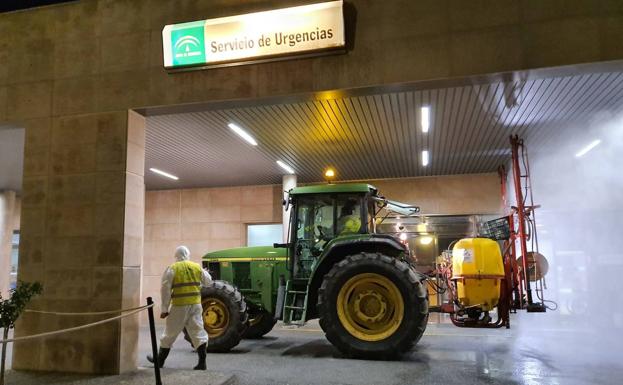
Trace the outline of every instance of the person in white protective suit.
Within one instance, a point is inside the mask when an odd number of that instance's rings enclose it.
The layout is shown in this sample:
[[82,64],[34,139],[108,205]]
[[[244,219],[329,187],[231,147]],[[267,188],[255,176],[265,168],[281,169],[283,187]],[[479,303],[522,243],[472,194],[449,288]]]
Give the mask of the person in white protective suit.
[[[166,269],[162,277],[161,296],[162,307],[160,318],[166,319],[166,327],[160,341],[160,348],[158,354],[158,365],[162,368],[172,345],[185,327],[199,356],[198,364],[193,368],[197,370],[206,370],[206,351],[208,340],[208,335],[204,328],[202,315],[201,296],[201,287],[209,285],[212,281],[211,275],[198,264],[189,260],[190,252],[186,246],[179,246],[175,252],[175,262]],[[148,361],[155,362],[153,357],[147,356]]]

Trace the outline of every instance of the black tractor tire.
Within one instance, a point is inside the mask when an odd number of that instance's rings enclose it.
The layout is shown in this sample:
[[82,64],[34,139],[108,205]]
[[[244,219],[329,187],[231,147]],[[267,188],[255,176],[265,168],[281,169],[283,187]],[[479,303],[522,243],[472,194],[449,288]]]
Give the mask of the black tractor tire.
[[[239,344],[246,326],[247,320],[247,306],[242,295],[236,287],[224,281],[217,280],[212,282],[208,287],[204,287],[201,291],[204,320],[204,327],[209,336],[209,340],[207,348],[207,352],[227,352]],[[225,327],[215,336],[209,334],[213,333],[205,322],[206,313],[212,301],[216,301],[225,306],[223,310],[227,312],[228,321]],[[186,330],[184,329],[185,339],[189,340]]]
[[248,325],[241,338],[248,339],[257,339],[261,338],[272,330],[274,326],[277,322],[274,318],[272,314],[266,311],[261,311],[254,315],[252,313],[249,317]]
[[[426,277],[404,261],[378,253],[362,253],[355,255],[351,255],[333,266],[329,273],[325,276],[318,293],[318,305],[321,327],[325,332],[326,338],[347,357],[378,360],[395,359],[412,348],[421,338],[427,325],[428,317],[428,294],[425,282]],[[383,276],[393,283],[400,293],[404,304],[403,316],[398,327],[389,335],[380,340],[372,341],[358,338],[346,329],[338,315],[338,296],[341,289],[351,278],[367,273],[371,273]]]

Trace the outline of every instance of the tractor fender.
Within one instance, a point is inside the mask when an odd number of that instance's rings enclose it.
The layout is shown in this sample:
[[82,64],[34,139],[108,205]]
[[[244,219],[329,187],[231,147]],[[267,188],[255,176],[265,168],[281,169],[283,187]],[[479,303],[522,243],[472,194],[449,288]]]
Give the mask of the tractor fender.
[[318,291],[325,275],[329,272],[334,265],[347,257],[347,256],[364,252],[371,253],[381,253],[385,255],[398,258],[409,250],[393,236],[385,234],[362,234],[333,240],[326,246],[310,278],[307,306],[307,312],[306,316],[307,320],[317,318],[318,314],[316,307]]

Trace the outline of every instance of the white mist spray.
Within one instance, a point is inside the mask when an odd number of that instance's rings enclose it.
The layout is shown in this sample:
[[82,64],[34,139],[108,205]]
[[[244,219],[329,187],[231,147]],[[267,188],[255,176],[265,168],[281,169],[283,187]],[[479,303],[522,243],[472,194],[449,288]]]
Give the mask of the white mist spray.
[[[557,302],[558,308],[545,314],[519,314],[513,326],[519,337],[515,352],[521,357],[531,354],[541,356],[541,364],[549,359],[567,365],[580,367],[607,365],[623,366],[623,120],[623,114],[602,114],[583,124],[571,124],[546,143],[527,143],[535,202],[542,206],[537,212],[540,251],[548,258],[550,268],[546,279],[547,287],[545,298]],[[530,151],[531,147],[540,149],[534,153]]]

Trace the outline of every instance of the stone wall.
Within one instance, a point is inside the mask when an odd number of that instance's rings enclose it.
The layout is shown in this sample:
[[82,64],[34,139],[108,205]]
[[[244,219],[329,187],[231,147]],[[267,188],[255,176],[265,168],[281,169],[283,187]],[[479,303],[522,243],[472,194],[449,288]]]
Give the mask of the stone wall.
[[[143,240],[144,194],[144,118],[136,113],[126,111],[37,119],[27,124],[21,219],[18,279],[25,281],[38,281],[44,284],[44,294],[31,302],[32,309],[82,312],[110,310],[138,306],[140,302],[140,272]],[[15,344],[13,368],[98,373],[113,373],[133,369],[137,358],[138,316],[75,333]],[[26,335],[74,326],[105,317],[60,317],[25,312],[16,328],[16,336]]]

